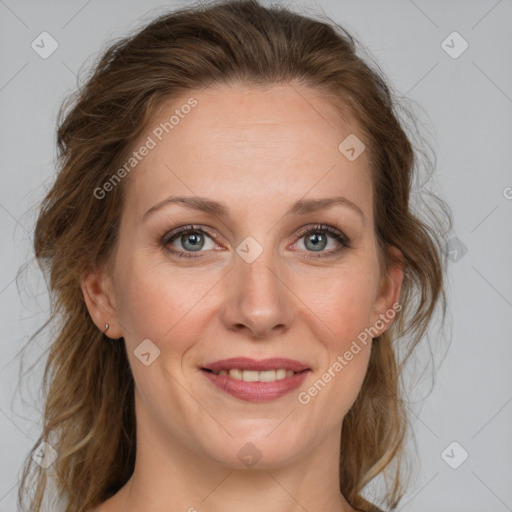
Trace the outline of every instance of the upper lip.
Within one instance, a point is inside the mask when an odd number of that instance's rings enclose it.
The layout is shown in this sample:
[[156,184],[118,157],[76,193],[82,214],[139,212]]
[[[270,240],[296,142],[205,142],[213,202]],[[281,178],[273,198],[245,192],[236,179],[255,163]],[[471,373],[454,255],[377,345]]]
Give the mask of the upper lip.
[[310,369],[307,365],[298,361],[285,358],[270,358],[259,360],[243,357],[238,357],[236,358],[232,358],[220,360],[205,365],[201,368],[216,371],[234,369],[260,371],[281,369],[292,370],[295,372],[299,372]]

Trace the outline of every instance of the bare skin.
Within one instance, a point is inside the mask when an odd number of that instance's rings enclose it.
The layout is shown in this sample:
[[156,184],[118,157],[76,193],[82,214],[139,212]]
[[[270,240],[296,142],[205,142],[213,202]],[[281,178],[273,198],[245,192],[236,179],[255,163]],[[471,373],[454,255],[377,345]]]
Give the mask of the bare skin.
[[[101,512],[194,512],[298,512],[320,510],[327,512],[355,512],[340,492],[338,466],[342,422],[362,386],[371,350],[371,338],[350,361],[305,405],[298,400],[298,393],[307,391],[346,352],[364,329],[372,326],[397,303],[403,276],[400,266],[393,266],[386,275],[380,275],[374,229],[372,188],[366,151],[350,162],[337,147],[351,132],[363,138],[356,124],[344,118],[314,90],[284,85],[263,88],[217,85],[188,95],[162,109],[150,124],[140,143],[192,95],[198,103],[132,171],[121,221],[120,234],[111,267],[90,273],[81,284],[90,315],[101,330],[108,322],[110,341],[123,336],[136,385],[137,456],[134,474],[119,492],[98,507]],[[258,359],[280,357],[306,362],[310,370],[300,388],[272,401],[256,402],[235,397],[213,386],[201,368],[211,361],[242,356]],[[226,218],[176,204],[169,204],[143,218],[145,211],[170,196],[204,197],[224,204],[230,211]],[[284,215],[295,201],[342,196],[357,207],[336,204],[308,213]],[[191,250],[191,234],[180,234],[164,248],[160,239],[175,228],[192,224],[206,230],[200,250]],[[249,235],[262,247],[262,253],[249,264],[235,250]],[[160,350],[160,355],[147,367],[133,352],[147,338]],[[236,454],[250,441],[262,458],[250,469]],[[330,233],[314,231],[319,224],[342,232],[351,242],[347,248]],[[311,240],[314,233],[325,238],[316,251]],[[378,332],[389,329],[390,320]],[[177,257],[178,251],[192,257]]]

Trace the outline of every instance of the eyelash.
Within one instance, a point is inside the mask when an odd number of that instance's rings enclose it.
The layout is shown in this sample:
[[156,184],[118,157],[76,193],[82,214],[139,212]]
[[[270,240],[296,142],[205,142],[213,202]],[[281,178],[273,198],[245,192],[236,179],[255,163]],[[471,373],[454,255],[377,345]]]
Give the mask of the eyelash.
[[[321,251],[319,256],[308,255],[304,257],[307,259],[318,259],[332,256],[337,254],[345,249],[351,248],[351,240],[340,231],[330,226],[319,224],[302,231],[297,235],[295,243],[307,235],[314,233],[325,233],[329,234],[341,244],[341,247],[328,251]],[[177,251],[173,249],[169,249],[168,245],[182,235],[189,233],[202,233],[207,235],[215,241],[219,242],[221,238],[217,235],[196,225],[187,225],[168,232],[162,237],[161,244],[165,249],[174,255],[181,258],[199,258],[203,256],[191,255],[193,251]]]

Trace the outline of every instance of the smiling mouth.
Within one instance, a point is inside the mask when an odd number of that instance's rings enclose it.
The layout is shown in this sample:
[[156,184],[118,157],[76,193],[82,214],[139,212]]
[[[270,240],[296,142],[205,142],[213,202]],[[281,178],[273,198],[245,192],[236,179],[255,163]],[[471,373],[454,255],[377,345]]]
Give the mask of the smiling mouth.
[[281,380],[292,377],[296,374],[308,371],[307,369],[296,372],[295,371],[283,368],[259,371],[255,370],[244,370],[236,368],[226,369],[222,369],[217,371],[205,368],[201,370],[223,377],[228,376],[234,380],[248,382],[272,382]]
[[299,387],[304,381],[312,370],[308,364],[300,361],[281,357],[266,358],[261,360],[245,357],[233,357],[203,364],[199,367],[203,375],[219,390],[238,399],[255,402],[261,402],[274,400],[283,397]]

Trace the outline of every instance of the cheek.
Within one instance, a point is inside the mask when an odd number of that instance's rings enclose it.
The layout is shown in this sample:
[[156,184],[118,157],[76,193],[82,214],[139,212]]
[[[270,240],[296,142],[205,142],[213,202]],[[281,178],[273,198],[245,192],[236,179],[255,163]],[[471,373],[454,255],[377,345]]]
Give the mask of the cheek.
[[200,278],[189,270],[171,270],[161,265],[151,265],[151,258],[134,257],[120,262],[116,290],[117,311],[124,330],[128,333],[125,339],[130,345],[136,345],[148,337],[157,345],[162,345],[166,340],[173,339],[172,348],[180,349],[180,340],[187,340],[186,333],[197,329],[197,324],[189,320],[195,309],[200,307],[202,301],[207,301],[211,282]]
[[313,313],[305,321],[310,325],[316,326],[315,338],[322,340],[325,351],[316,378],[309,383],[299,398],[300,404],[312,404],[315,409],[320,410],[325,425],[336,425],[352,406],[360,390],[366,374],[372,345],[372,338],[364,331],[369,325],[372,302],[372,283],[365,280],[364,274],[354,273],[348,278],[331,285],[328,292],[318,296],[315,305],[311,307]]
[[369,327],[370,318],[375,295],[377,276],[366,268],[353,265],[330,276],[323,276],[315,281],[315,286],[303,287],[301,294],[305,303],[312,313],[309,321],[314,325],[323,325],[322,329],[330,335],[326,337],[332,341],[332,348],[340,351],[361,333],[365,328]]
[[344,270],[323,279],[316,280],[317,287],[302,290],[304,301],[308,306],[308,312],[305,321],[309,326],[315,326],[315,337],[323,342],[326,352],[322,359],[316,380],[304,388],[299,402],[303,404],[310,403],[316,408],[323,411],[322,416],[327,426],[337,424],[353,404],[360,390],[365,377],[371,350],[372,339],[365,331],[369,326],[377,279],[376,269],[367,261],[368,266],[354,264]]

